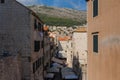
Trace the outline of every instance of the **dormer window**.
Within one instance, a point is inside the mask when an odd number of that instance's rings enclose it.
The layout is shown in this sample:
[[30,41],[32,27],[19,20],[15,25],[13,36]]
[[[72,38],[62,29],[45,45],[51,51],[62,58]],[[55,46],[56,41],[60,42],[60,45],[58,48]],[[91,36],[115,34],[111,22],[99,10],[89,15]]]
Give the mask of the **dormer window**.
[[1,0],[1,3],[5,3],[5,0]]

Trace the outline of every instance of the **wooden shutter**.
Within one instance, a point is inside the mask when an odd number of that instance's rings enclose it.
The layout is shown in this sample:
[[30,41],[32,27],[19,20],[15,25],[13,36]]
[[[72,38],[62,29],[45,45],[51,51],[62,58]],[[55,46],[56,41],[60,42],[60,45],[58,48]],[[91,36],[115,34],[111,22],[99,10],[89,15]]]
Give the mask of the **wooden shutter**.
[[93,52],[98,52],[98,35],[93,35]]
[[93,17],[97,16],[98,14],[98,0],[94,0],[93,3]]

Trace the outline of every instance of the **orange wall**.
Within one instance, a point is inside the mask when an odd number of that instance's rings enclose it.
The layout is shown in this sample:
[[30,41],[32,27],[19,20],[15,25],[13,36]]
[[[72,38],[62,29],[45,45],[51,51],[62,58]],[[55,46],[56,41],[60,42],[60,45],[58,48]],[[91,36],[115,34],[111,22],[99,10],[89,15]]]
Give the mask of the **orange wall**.
[[[98,0],[99,2],[99,9],[98,16],[93,18],[92,15],[93,10],[92,9],[92,0],[91,0],[87,2],[88,8],[88,41],[88,80],[120,80],[120,47],[120,0]],[[98,53],[94,53],[93,50],[93,38],[92,40],[93,35],[92,34],[90,34],[94,32],[99,32],[98,34],[99,38],[98,43],[99,44]]]

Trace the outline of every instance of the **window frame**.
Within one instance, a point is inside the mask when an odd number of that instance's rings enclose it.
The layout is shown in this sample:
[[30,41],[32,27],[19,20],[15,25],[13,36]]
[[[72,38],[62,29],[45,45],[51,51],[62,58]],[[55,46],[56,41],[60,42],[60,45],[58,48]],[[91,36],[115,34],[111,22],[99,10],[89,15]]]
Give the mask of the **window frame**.
[[34,29],[36,30],[38,28],[37,23],[37,19],[34,19]]
[[93,0],[93,17],[99,16],[98,15],[98,2],[100,1],[96,0]]
[[33,63],[33,73],[37,72],[36,71],[36,68],[35,70],[36,65],[37,64]]
[[41,29],[42,25],[39,21],[38,23],[38,30],[41,31],[42,31],[42,27]]
[[99,35],[97,34],[93,34],[93,52],[98,53],[99,51],[99,47],[98,42],[99,44],[98,38],[99,40]]
[[42,39],[41,44],[41,48],[44,48],[44,41]]
[[[38,52],[40,49],[40,41],[36,41],[35,39],[34,44],[34,52]],[[39,48],[36,48],[37,47]]]

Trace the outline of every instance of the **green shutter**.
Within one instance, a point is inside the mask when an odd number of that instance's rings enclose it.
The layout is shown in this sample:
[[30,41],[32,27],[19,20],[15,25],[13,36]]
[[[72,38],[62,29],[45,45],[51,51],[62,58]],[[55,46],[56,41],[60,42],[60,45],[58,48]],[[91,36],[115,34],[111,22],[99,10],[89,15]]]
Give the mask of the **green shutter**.
[[35,73],[35,63],[33,63],[33,73]]
[[98,0],[94,0],[93,3],[93,17],[97,16],[98,14]]
[[40,47],[40,41],[34,41],[34,51],[37,52],[39,51]]
[[98,52],[98,35],[93,35],[93,52]]

